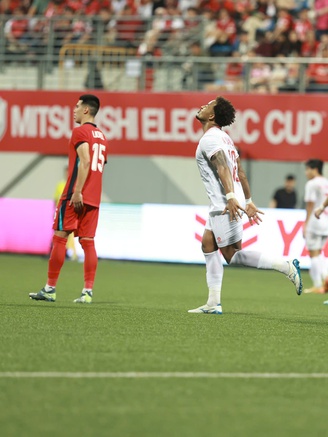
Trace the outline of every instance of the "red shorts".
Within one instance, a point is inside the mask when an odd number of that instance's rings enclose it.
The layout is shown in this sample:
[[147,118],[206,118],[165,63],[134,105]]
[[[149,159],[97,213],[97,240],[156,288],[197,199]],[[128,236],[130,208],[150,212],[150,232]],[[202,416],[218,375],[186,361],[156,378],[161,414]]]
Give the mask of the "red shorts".
[[56,209],[53,226],[53,229],[59,231],[74,231],[74,237],[95,237],[96,230],[98,222],[99,212],[99,208],[85,204],[81,213],[77,214],[74,209],[73,205],[69,206],[69,200],[61,200],[58,205]]

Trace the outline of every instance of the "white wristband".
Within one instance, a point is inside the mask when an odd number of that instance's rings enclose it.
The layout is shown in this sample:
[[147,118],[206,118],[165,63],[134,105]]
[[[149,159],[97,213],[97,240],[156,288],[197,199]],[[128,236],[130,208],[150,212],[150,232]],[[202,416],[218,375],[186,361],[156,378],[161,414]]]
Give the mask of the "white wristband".
[[251,196],[250,198],[245,200],[246,201],[246,205],[247,205],[253,202]]
[[227,201],[228,200],[236,198],[235,194],[234,192],[230,192],[226,194]]

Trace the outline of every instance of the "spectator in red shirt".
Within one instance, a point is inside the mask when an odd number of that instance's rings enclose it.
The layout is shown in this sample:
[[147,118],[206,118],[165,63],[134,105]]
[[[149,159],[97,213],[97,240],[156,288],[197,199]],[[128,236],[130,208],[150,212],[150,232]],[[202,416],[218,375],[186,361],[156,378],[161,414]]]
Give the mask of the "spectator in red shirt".
[[110,10],[110,1],[106,0],[68,0],[68,6],[73,10],[76,12],[78,11],[84,15],[96,15],[100,13],[101,8],[109,8]]
[[277,15],[277,19],[274,31],[274,36],[276,39],[279,35],[283,34],[287,36],[288,32],[292,29],[293,25],[293,21],[292,18],[287,9],[282,8],[278,10]]
[[293,27],[300,41],[305,41],[307,32],[313,30],[314,27],[308,16],[308,9],[304,8],[297,13],[297,17],[294,23]]
[[305,34],[305,39],[302,44],[301,49],[301,56],[304,57],[313,57],[317,56],[319,43],[316,39],[315,31],[314,30],[310,30]]
[[212,30],[212,34],[214,42],[209,48],[210,55],[215,56],[230,56],[233,50],[233,44],[235,40],[236,36],[236,26],[235,22],[231,17],[229,13],[226,9],[221,9],[218,14],[218,18],[216,22],[216,27]]
[[5,23],[4,32],[6,40],[6,45],[8,53],[22,53],[26,51],[28,47],[28,41],[29,37],[28,33],[29,27],[29,20],[24,17],[24,9],[21,7],[17,7],[13,12],[13,16]]
[[[318,60],[319,62],[314,64],[310,64],[307,70],[307,75],[309,82],[310,88],[312,83],[312,85],[328,85],[328,64],[323,63]],[[322,58],[326,60],[328,60],[328,46],[326,46],[321,52],[320,59]],[[327,87],[325,87],[325,90],[327,90]],[[319,88],[320,91],[320,87],[316,87]]]
[[319,40],[321,35],[324,34],[328,33],[328,0],[315,0],[314,7],[316,19],[315,27],[316,31],[316,39]]
[[213,12],[217,12],[222,9],[226,9],[232,15],[235,11],[235,4],[233,1],[229,0],[200,0],[198,8],[203,9],[207,9],[213,11]]
[[221,9],[218,14],[217,27],[219,31],[219,35],[224,34],[231,44],[235,39],[236,35],[236,25],[229,12],[227,9]]

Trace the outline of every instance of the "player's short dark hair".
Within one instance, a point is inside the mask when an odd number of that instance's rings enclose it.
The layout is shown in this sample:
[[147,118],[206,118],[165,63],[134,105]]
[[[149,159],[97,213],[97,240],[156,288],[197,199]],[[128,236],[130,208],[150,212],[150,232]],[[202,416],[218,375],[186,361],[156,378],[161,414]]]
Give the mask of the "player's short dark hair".
[[94,95],[90,94],[84,94],[79,97],[79,101],[80,99],[82,102],[82,104],[87,105],[90,109],[90,114],[94,117],[97,113],[100,107],[100,102],[98,97]]
[[285,179],[289,181],[292,181],[296,179],[296,177],[292,174],[288,174]]
[[308,167],[312,169],[317,169],[320,175],[322,174],[323,167],[324,163],[322,160],[316,159],[309,159],[305,164],[306,167]]
[[215,117],[215,122],[221,127],[227,126],[232,124],[235,120],[236,111],[234,107],[231,103],[231,102],[220,96],[215,99],[214,113]]

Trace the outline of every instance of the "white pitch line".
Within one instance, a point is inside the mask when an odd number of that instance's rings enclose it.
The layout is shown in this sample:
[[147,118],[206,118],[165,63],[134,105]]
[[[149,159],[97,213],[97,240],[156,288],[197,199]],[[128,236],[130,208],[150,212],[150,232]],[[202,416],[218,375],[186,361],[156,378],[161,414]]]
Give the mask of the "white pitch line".
[[205,372],[0,372],[0,378],[47,378],[90,379],[94,378],[113,379],[135,379],[158,378],[190,378],[197,379],[195,378],[230,379],[312,379],[328,379],[328,373],[245,373]]

